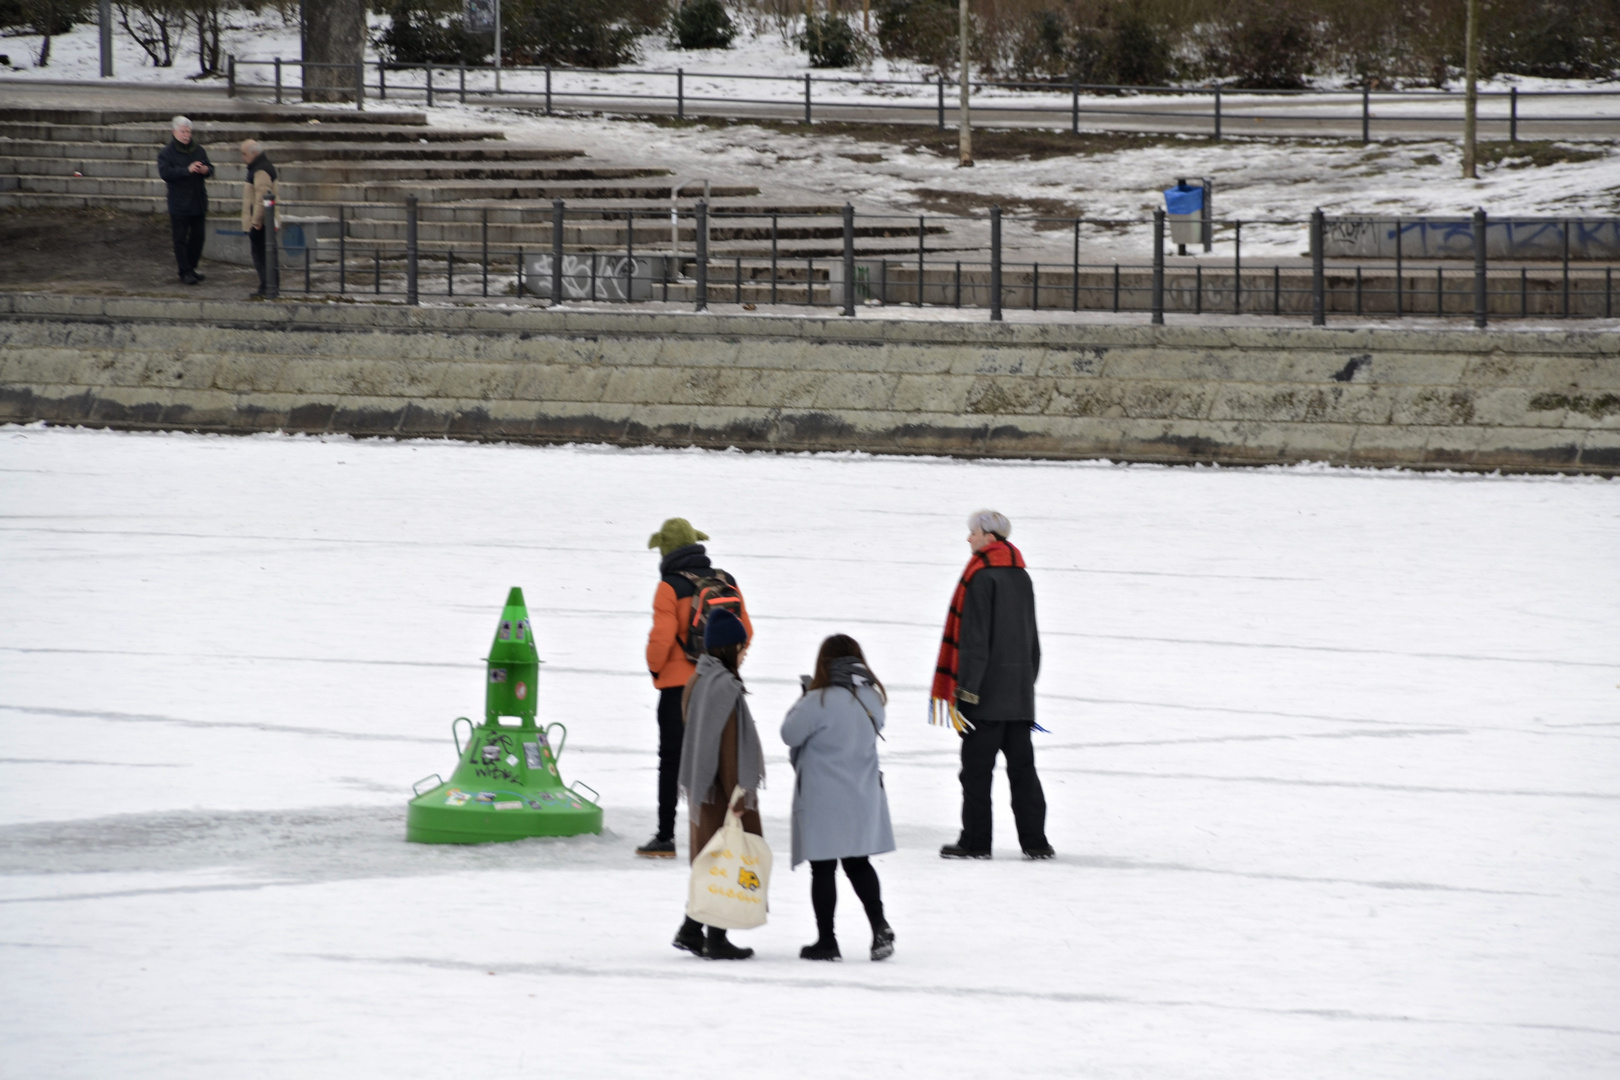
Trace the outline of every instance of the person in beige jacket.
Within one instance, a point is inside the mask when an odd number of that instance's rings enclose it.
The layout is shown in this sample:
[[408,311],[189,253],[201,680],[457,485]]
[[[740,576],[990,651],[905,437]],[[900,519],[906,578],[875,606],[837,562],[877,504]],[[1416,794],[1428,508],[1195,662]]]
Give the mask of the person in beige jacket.
[[249,236],[253,262],[259,277],[259,289],[251,296],[263,296],[267,288],[265,229],[265,199],[277,199],[279,190],[277,171],[260,144],[255,140],[249,139],[242,142],[240,148],[242,159],[247,168],[243,189],[241,216],[241,227]]

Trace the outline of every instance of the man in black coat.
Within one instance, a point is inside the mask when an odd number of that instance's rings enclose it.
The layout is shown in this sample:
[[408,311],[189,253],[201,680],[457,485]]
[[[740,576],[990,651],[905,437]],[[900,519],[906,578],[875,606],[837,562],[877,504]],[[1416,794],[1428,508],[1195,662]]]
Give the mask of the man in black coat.
[[208,199],[205,181],[214,171],[206,151],[194,141],[191,121],[186,116],[176,116],[172,123],[172,138],[159,153],[157,160],[159,175],[166,182],[168,211],[171,219],[174,249],[181,281],[188,285],[196,285],[204,279],[195,271],[204,245]]
[[1035,682],[1041,665],[1032,582],[1015,550],[1006,543],[1011,523],[997,511],[981,511],[971,516],[968,542],[977,556],[993,548],[1010,553],[994,561],[1013,565],[981,565],[966,582],[957,641],[957,700],[960,713],[970,726],[961,733],[962,832],[957,843],[943,846],[940,855],[947,858],[986,858],[990,856],[992,831],[992,774],[998,752],[1004,756],[1019,844],[1026,858],[1049,859],[1054,853],[1045,835],[1046,802],[1035,766],[1032,737],[1035,720]]

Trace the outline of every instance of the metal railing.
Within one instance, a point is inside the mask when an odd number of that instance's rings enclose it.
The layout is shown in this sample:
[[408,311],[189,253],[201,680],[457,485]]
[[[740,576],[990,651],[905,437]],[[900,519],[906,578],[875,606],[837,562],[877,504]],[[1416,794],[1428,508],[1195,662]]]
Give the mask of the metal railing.
[[[430,107],[440,100],[542,104],[548,114],[566,106],[644,103],[683,120],[689,116],[749,118],[771,108],[810,123],[832,110],[874,122],[931,123],[942,131],[957,120],[956,84],[937,79],[879,79],[823,75],[771,75],[621,68],[591,69],[544,66],[503,66],[500,70],[508,85],[496,89],[493,65],[403,64],[378,60],[355,66],[354,100],[361,109],[367,97],[421,99]],[[1366,143],[1373,140],[1374,120],[1392,133],[1415,124],[1461,124],[1462,92],[1440,90],[1257,90],[1216,85],[1184,87],[977,80],[970,83],[971,111],[983,117],[1079,132],[1082,127],[1107,130],[1110,120],[1178,122],[1174,130],[1185,130],[1188,120],[1205,123],[1212,138],[1222,140],[1231,124],[1346,125]],[[1522,90],[1479,92],[1479,124],[1505,127],[1510,141],[1520,141],[1521,127],[1569,124],[1597,135],[1605,123],[1620,133],[1620,90]],[[279,104],[286,91],[285,71],[305,67],[333,67],[282,58],[251,60],[230,56],[227,63],[228,91],[232,97],[251,89],[272,89]],[[795,86],[793,98],[688,92],[687,79],[754,85],[781,82]],[[1614,110],[1605,114],[1594,109],[1573,114],[1523,112],[1520,103],[1574,99],[1614,103]],[[556,86],[562,79],[597,84],[616,79],[668,80],[667,93],[634,87],[604,90],[594,85]],[[1374,113],[1374,105],[1402,106],[1452,104],[1457,111]],[[238,75],[238,68],[273,68],[273,82],[251,83]],[[1291,102],[1318,110],[1257,109],[1254,103]],[[544,82],[530,89],[511,86],[512,77],[528,74]],[[933,100],[898,100],[908,87]],[[864,92],[852,97],[827,96],[850,86]],[[1167,107],[1144,107],[1155,101],[1167,102]],[[983,97],[994,92],[1017,96]]]
[[[280,268],[280,293],[396,300],[499,298],[550,303],[686,304],[700,311],[721,302],[756,311],[761,305],[828,308],[850,317],[869,306],[987,309],[989,320],[1002,321],[1007,311],[1141,313],[1159,325],[1170,315],[1256,315],[1309,317],[1314,326],[1335,318],[1465,317],[1481,328],[1492,318],[1614,318],[1613,266],[1493,264],[1486,259],[1484,210],[1474,214],[1475,256],[1471,269],[1390,261],[1330,266],[1324,256],[1325,217],[1319,209],[1308,219],[1229,220],[1212,224],[1218,263],[1166,256],[1166,216],[1161,209],[1150,219],[1058,218],[1004,214],[994,206],[985,217],[859,214],[848,204],[838,213],[774,214],[712,209],[705,200],[675,214],[675,236],[666,211],[582,208],[553,201],[542,244],[491,244],[491,217],[485,208],[477,245],[421,240],[422,203],[409,197],[402,206],[403,241],[350,239],[347,229],[358,222],[346,204],[335,204],[337,233],[330,241],[308,242]],[[1243,230],[1255,227],[1304,227],[1312,253],[1308,264],[1244,263]],[[1146,263],[1082,261],[1082,233],[1087,230],[1150,229],[1154,256]],[[1002,238],[1006,223],[1070,233],[1069,258],[1051,260],[1008,259]],[[989,250],[952,248],[953,231],[987,228]],[[862,253],[856,244],[915,238],[913,252]],[[784,241],[824,243],[820,250],[784,250]],[[713,250],[716,243],[747,246],[724,255]],[[604,242],[583,242],[593,227]]]

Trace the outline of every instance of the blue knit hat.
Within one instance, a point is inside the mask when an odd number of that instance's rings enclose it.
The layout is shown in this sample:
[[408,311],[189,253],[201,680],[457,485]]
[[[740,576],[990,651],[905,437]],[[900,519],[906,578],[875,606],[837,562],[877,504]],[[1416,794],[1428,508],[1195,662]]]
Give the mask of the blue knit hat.
[[745,627],[739,618],[723,608],[716,608],[707,618],[704,637],[704,645],[706,649],[747,643],[748,637]]

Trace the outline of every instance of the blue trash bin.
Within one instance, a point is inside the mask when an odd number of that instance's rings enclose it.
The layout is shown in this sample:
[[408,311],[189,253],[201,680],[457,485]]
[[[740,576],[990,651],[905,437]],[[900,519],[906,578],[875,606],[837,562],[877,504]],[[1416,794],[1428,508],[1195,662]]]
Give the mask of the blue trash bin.
[[1183,247],[1187,245],[1205,243],[1204,224],[1205,189],[1201,186],[1179,184],[1164,191],[1167,217],[1170,221],[1171,242]]

